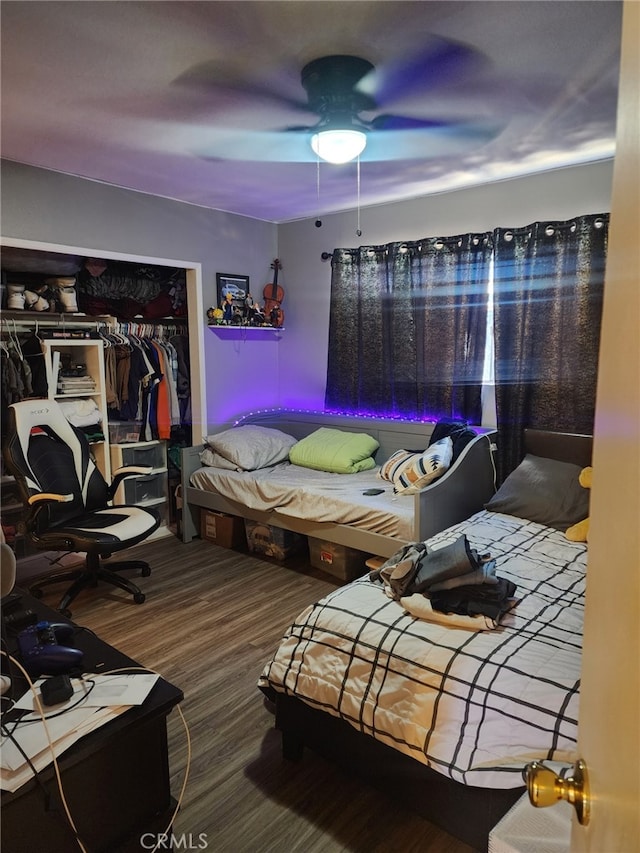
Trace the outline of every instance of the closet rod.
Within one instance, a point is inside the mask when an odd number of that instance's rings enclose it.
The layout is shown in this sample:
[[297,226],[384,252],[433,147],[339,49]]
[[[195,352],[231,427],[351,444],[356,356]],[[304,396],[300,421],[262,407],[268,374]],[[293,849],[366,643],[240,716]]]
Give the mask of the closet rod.
[[109,324],[108,331],[114,333],[127,335],[131,334],[140,337],[162,337],[166,334],[171,335],[183,335],[188,333],[188,327],[186,323],[161,321],[146,322],[143,320],[138,320],[128,321],[120,320],[113,324]]
[[3,326],[11,331],[18,330],[32,330],[36,328],[48,328],[52,327],[69,328],[79,328],[94,329],[117,322],[116,318],[109,315],[91,317],[87,315],[70,314],[47,312],[3,311],[1,315]]

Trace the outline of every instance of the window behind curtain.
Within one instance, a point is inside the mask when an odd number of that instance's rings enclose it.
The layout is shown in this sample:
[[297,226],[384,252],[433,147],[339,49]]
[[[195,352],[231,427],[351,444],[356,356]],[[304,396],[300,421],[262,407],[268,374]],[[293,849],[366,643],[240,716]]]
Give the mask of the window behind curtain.
[[487,322],[488,293],[486,284],[492,244],[491,234],[481,233],[335,251],[332,260],[332,286],[326,407],[332,409],[411,417],[461,417],[475,423],[480,423],[482,378]]
[[[592,432],[608,221],[608,214],[592,214],[564,222],[542,222],[516,229],[498,228],[494,232],[429,238],[413,242],[335,250],[332,259],[332,285],[326,401],[327,409],[409,417],[462,417],[470,423],[497,424],[500,433],[499,468],[500,480],[521,460],[521,433],[526,426],[569,431]],[[482,389],[485,393],[485,420],[482,411]]]
[[563,222],[540,222],[518,229],[495,229],[494,311],[495,381],[499,443],[498,468],[501,481],[521,460],[523,427],[530,427],[591,434],[593,430],[597,371],[609,215],[594,213]]

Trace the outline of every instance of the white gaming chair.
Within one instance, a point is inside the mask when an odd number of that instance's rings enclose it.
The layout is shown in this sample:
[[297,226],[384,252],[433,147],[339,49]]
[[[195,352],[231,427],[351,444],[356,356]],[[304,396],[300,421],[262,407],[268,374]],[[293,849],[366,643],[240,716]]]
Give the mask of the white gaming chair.
[[151,571],[147,563],[140,560],[102,564],[101,559],[141,542],[160,525],[160,516],[155,510],[131,505],[109,505],[118,487],[125,477],[151,473],[151,468],[129,466],[116,471],[111,485],[107,484],[92,458],[89,443],[84,433],[68,422],[57,402],[49,399],[31,399],[9,406],[9,425],[3,451],[6,467],[15,478],[27,511],[25,530],[38,549],[50,551],[86,552],[86,565],[79,569],[54,572],[31,585],[30,593],[41,598],[43,588],[55,583],[72,581],[57,607],[68,618],[70,604],[82,589],[105,582],[129,592],[135,603],[142,604],[146,597],[135,584],[119,575],[124,569],[137,569],[146,577]]

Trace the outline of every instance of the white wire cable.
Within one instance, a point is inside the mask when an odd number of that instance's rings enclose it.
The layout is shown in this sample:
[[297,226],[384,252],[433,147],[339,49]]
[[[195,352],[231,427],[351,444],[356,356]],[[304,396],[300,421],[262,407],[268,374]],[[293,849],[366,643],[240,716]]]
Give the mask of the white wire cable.
[[493,480],[494,494],[497,489],[497,470],[495,461],[494,452],[497,451],[497,446],[494,441],[492,436],[485,432],[485,436],[489,443],[489,454],[492,467],[493,471]]
[[361,188],[360,167],[360,157],[358,154],[357,161],[357,226],[356,233],[359,238],[362,234],[361,225],[361,211],[360,192]]
[[6,656],[10,662],[14,664],[20,671],[25,678],[33,695],[34,700],[37,710],[41,717],[52,758],[59,791],[61,799],[68,822],[73,832],[78,845],[83,853],[87,853],[87,849],[83,845],[72,817],[63,789],[60,771],[54,747],[46,721],[46,715],[42,706],[36,689],[29,675],[20,662],[3,650],[2,655]]
[[[190,733],[186,719],[179,705],[175,706],[184,728],[187,748],[187,755],[186,760],[185,773],[183,781],[174,811],[164,833],[159,834],[158,841],[151,852],[152,853],[157,850],[163,835],[166,836],[169,832],[181,807],[183,800],[190,771],[191,759],[192,754]],[[161,674],[150,668],[141,666],[139,667],[125,667],[104,672],[101,671],[100,675],[111,675],[121,673],[129,674],[132,672],[141,672],[154,674],[164,678]]]
[[[41,719],[51,754],[60,796],[68,822],[74,834],[79,847],[82,853],[89,853],[80,838],[64,793],[61,775],[54,747],[46,721],[46,714],[41,704],[36,688],[29,675],[20,663],[3,649],[0,653],[12,663],[16,665],[26,680],[33,695],[35,704]],[[179,705],[175,705],[185,732],[187,748],[187,753],[184,777],[177,803],[164,834],[159,834],[158,839],[151,853],[157,850],[161,840],[168,834],[182,805],[190,770],[192,752],[190,733],[186,719]],[[161,674],[150,668],[139,666],[137,667],[125,667],[100,673],[100,675],[111,675],[121,673],[141,672],[154,674],[164,678]]]

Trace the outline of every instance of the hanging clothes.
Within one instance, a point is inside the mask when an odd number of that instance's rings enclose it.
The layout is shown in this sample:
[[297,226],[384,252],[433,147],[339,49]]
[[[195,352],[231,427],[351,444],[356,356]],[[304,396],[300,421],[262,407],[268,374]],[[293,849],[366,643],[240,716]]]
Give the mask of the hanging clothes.
[[[13,331],[3,329],[0,370],[2,384],[1,388],[0,419],[3,436],[8,424],[8,405],[32,397],[47,397],[46,373],[43,354],[40,345],[40,340],[32,333],[21,335]],[[39,358],[36,362],[32,339],[37,343]]]
[[[140,441],[161,440],[171,441],[173,431],[181,431],[190,426],[190,388],[188,356],[188,336],[174,329],[161,325],[122,323],[110,335],[113,352],[113,404],[109,408],[110,421],[134,422]],[[165,336],[166,330],[171,337]]]

